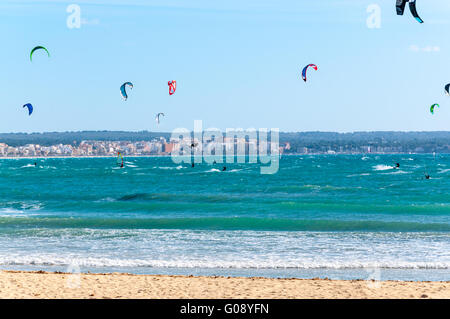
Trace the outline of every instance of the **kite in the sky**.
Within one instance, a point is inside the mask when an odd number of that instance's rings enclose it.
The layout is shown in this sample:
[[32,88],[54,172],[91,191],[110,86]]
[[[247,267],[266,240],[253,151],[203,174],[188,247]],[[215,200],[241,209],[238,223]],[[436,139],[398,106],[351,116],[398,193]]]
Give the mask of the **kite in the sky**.
[[446,85],[445,88],[446,95],[449,95],[450,97],[450,83]]
[[396,0],[396,5],[397,15],[403,15],[405,7],[407,2],[409,2],[409,5],[411,13],[416,20],[420,23],[422,23],[424,22],[420,17],[418,14],[416,7],[416,0]]
[[42,50],[46,51],[46,52],[48,56],[49,57],[50,57],[50,53],[49,52],[45,47],[41,46],[37,46],[33,48],[30,53],[30,61],[32,61],[32,59],[34,52],[38,50]]
[[430,108],[431,115],[432,114],[434,114],[434,111],[435,107],[440,107],[439,104],[433,104]]
[[133,84],[131,82],[127,82],[123,84],[120,88],[121,94],[124,100],[127,100],[128,96],[126,90],[126,86],[128,85],[131,89],[133,88]]
[[160,116],[165,116],[165,114],[163,113],[159,113],[157,114],[155,119],[158,124],[160,124]]
[[168,82],[169,90],[169,95],[173,95],[175,93],[176,89],[176,82],[177,81],[173,80]]
[[318,68],[315,64],[309,64],[303,68],[302,73],[302,78],[305,82],[307,81],[306,74],[309,67],[311,67],[315,70],[316,70],[317,72]]
[[33,111],[33,107],[32,104],[28,103],[24,105],[23,104],[23,108],[27,107],[28,108],[28,112],[30,116],[31,115]]

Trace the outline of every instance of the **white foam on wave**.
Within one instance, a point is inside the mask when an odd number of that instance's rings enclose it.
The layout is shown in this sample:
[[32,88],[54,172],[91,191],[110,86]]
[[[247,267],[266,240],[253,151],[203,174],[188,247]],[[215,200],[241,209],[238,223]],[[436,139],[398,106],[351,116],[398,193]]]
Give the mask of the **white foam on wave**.
[[373,166],[373,170],[375,171],[379,171],[390,170],[394,169],[393,166],[383,165],[384,164],[381,164]]
[[35,167],[35,165],[33,164],[28,164],[20,167],[23,168]]
[[168,167],[161,166],[163,167],[158,166],[154,166],[153,169],[171,170],[175,170],[174,169],[178,170],[182,169],[186,169],[187,167],[180,165],[179,165],[175,167],[172,166]]
[[26,215],[30,215],[34,212],[38,211],[42,208],[42,204],[40,202],[36,201],[31,201],[29,202],[8,202],[6,203],[9,207],[0,208],[0,216],[3,217],[23,217],[25,213]]
[[359,174],[353,174],[345,176],[347,177],[352,177],[365,176],[369,176],[372,174],[368,173],[361,173]]
[[389,175],[404,174],[409,174],[412,172],[409,172],[401,170],[394,170],[394,171],[386,173],[383,174],[385,175]]
[[316,262],[312,261],[306,262],[300,262],[277,260],[240,260],[232,261],[228,260],[206,259],[202,260],[196,259],[171,260],[151,259],[126,259],[72,256],[63,257],[52,254],[48,254],[39,256],[6,256],[0,257],[0,265],[15,266],[67,266],[72,264],[76,264],[80,267],[134,267],[163,268],[192,268],[215,269],[355,269],[370,268],[393,269],[450,269],[450,263],[446,262],[361,262],[356,261],[352,262]]
[[[116,269],[120,267],[139,268],[147,268],[150,273],[152,268],[221,269],[341,269],[381,268],[390,269],[440,269],[446,271],[450,269],[449,241],[447,233],[375,233],[295,232],[247,231],[134,230],[114,229],[55,229],[40,228],[12,233],[0,234],[0,265],[11,266],[66,267],[71,264],[77,264],[83,272],[97,267]],[[8,245],[13,239],[14,245]]]
[[22,215],[23,214],[23,210],[16,209],[12,208],[3,208],[1,209],[0,210],[0,217],[17,217]]
[[311,189],[319,189],[322,187],[319,185],[305,184],[307,185],[303,185],[302,188]]
[[114,202],[115,200],[115,198],[110,197],[106,197],[101,199],[97,201],[94,202]]

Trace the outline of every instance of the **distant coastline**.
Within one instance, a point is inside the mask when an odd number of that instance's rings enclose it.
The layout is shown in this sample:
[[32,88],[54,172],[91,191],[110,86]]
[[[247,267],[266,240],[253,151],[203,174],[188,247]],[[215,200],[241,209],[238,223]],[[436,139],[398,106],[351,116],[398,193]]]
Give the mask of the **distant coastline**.
[[[85,131],[80,132],[20,133],[0,133],[0,158],[25,158],[42,157],[46,158],[57,157],[114,157],[119,152],[126,156],[167,156],[183,147],[183,143],[189,144],[193,141],[207,143],[207,140],[200,141],[193,137],[185,137],[184,141],[171,137],[171,133],[161,132]],[[354,154],[450,154],[450,131],[438,131],[434,132],[360,132],[346,133],[324,132],[280,132],[278,140],[271,141],[272,145],[270,149],[277,147],[282,155]],[[233,136],[224,138],[224,145],[244,143],[246,148],[257,145],[259,141],[244,134],[240,136]]]

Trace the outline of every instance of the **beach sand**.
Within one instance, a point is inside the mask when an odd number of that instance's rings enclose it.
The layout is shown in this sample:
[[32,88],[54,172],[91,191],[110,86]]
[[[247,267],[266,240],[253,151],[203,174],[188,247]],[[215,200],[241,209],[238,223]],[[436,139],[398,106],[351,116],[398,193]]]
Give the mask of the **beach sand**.
[[84,274],[78,275],[59,273],[10,271],[0,271],[0,298],[111,298],[190,299],[205,298],[209,299],[236,298],[264,298],[268,299],[307,298],[337,298],[341,299],[356,298],[450,298],[450,282],[411,282],[389,281],[377,282],[358,280],[294,279],[249,278],[235,277],[201,277],[185,276],[114,274]]

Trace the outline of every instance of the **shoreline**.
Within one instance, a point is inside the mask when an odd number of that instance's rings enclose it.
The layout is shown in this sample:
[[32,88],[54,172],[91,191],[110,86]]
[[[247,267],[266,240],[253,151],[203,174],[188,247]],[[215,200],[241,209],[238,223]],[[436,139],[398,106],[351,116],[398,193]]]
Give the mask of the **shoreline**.
[[246,277],[197,276],[163,275],[137,275],[126,273],[86,273],[76,274],[57,272],[0,270],[0,298],[34,299],[48,299],[61,298],[65,299],[82,298],[98,299],[109,298],[129,299],[133,298],[154,299],[302,299],[375,299],[395,298],[408,299],[441,298],[450,299],[450,281],[440,281],[436,282],[426,281],[418,282],[408,281],[333,280],[316,278],[310,279]]

